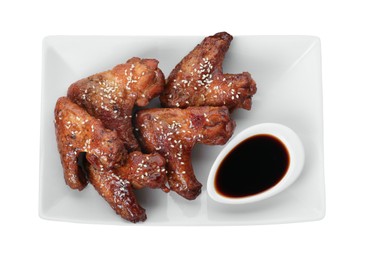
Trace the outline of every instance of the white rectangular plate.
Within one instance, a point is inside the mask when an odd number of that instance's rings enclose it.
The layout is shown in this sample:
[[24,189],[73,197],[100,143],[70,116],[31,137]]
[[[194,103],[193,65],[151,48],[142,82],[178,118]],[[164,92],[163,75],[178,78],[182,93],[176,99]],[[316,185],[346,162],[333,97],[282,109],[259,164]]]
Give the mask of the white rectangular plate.
[[[257,123],[274,122],[286,125],[294,130],[300,137],[305,147],[306,159],[302,174],[294,184],[283,192],[269,199],[249,205],[222,205],[212,201],[208,196],[205,188],[210,167],[223,146],[211,146],[197,145],[193,152],[193,166],[197,177],[203,185],[202,193],[195,201],[187,201],[173,192],[166,194],[159,190],[144,189],[136,192],[141,205],[146,209],[148,218],[142,225],[237,225],[282,223],[317,220],[323,218],[325,213],[325,203],[323,161],[322,93],[321,78],[321,52],[319,39],[311,36],[235,36],[224,62],[224,71],[231,73],[250,72],[257,83],[258,92],[254,97],[252,111],[236,110],[232,115],[237,125],[234,135],[246,128]],[[178,37],[78,36],[52,36],[44,39],[43,46],[42,99],[40,169],[40,216],[46,219],[90,223],[133,225],[120,218],[98,194],[90,184],[81,192],[70,189],[64,182],[62,169],[56,143],[53,121],[53,110],[58,97],[65,96],[69,85],[74,82],[90,75],[110,69],[134,56],[145,58],[157,58],[160,62],[159,66],[167,77],[175,65],[205,37]]]

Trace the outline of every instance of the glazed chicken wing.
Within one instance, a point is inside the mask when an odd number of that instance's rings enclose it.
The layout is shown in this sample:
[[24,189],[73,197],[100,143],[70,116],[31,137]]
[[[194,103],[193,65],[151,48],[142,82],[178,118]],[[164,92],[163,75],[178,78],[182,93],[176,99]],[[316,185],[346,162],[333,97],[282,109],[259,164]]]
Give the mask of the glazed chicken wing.
[[117,131],[119,137],[125,144],[128,151],[139,150],[138,142],[133,134],[133,129],[131,121],[133,107],[136,105],[141,107],[147,105],[149,101],[160,94],[163,89],[165,82],[164,76],[162,72],[158,67],[158,61],[153,59],[148,59],[132,58],[124,64],[117,65],[111,70],[93,75],[78,81],[71,85],[68,90],[68,97],[74,102],[86,109],[88,113],[100,119],[106,128]]
[[57,143],[64,172],[64,177],[67,184],[73,189],[81,190],[87,185],[87,180],[85,175],[78,165],[78,158],[81,153],[86,153],[86,159],[92,165],[107,169],[120,165],[123,159],[126,155],[126,151],[116,132],[111,130],[105,129],[101,121],[91,116],[83,109],[65,97],[58,98],[54,112],[55,116],[55,124]]
[[212,145],[222,145],[226,143],[233,133],[235,127],[235,123],[230,117],[228,107],[189,107],[185,109],[173,108],[154,108],[139,111],[136,116],[135,123],[141,144],[146,151],[151,152],[157,152],[165,157],[168,180],[170,188],[185,198],[190,200],[194,199],[200,194],[202,185],[195,177],[191,161],[191,153],[195,143],[200,143]]
[[161,103],[165,107],[175,107],[204,106],[227,106],[231,111],[237,108],[243,108],[249,110],[251,107],[251,98],[256,92],[256,84],[247,71],[240,74],[224,74],[222,70],[222,66],[225,55],[233,38],[232,36],[225,32],[222,32],[206,38],[187,55],[182,60],[172,71],[167,80],[167,84],[160,98]]
[[165,186],[166,180],[165,159],[157,153],[151,154],[143,154],[138,151],[136,151],[129,154],[125,163],[122,167],[106,170],[102,168],[89,165],[88,168],[88,177],[90,182],[99,193],[109,204],[115,211],[119,215],[123,218],[129,221],[134,222],[144,221],[147,217],[144,209],[139,204],[133,192],[133,189],[146,187],[153,188],[161,188],[166,192],[170,190]]
[[141,207],[138,203],[132,188],[130,181],[122,178],[117,174],[115,169],[111,169],[107,170],[103,169],[90,165],[88,167],[88,174],[90,182],[98,192],[109,204],[115,211],[119,215],[123,218],[134,223],[137,222],[146,220],[147,216],[146,217],[145,209]]

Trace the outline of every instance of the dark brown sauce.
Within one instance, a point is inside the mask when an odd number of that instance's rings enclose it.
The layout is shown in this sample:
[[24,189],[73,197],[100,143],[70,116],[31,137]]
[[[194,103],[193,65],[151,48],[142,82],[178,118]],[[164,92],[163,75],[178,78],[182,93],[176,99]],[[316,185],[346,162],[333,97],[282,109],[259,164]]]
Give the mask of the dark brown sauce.
[[267,190],[276,185],[285,175],[288,169],[290,162],[290,157],[286,146],[277,138],[271,135],[265,134],[260,134],[251,137],[243,141],[231,150],[223,160],[219,166],[214,181],[214,185],[217,192],[226,197],[237,198],[249,196],[257,194]]

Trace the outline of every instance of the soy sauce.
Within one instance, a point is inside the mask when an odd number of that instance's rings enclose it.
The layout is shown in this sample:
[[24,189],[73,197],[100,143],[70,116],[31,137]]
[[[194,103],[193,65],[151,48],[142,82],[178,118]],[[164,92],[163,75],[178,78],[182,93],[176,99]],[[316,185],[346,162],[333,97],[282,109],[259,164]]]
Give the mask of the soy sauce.
[[251,137],[243,141],[234,148],[223,160],[218,168],[214,182],[215,188],[221,195],[233,198],[239,198],[257,194],[269,189],[277,184],[285,175],[288,169],[290,162],[290,158],[289,153],[285,145],[277,138],[271,135],[265,134],[260,134]]

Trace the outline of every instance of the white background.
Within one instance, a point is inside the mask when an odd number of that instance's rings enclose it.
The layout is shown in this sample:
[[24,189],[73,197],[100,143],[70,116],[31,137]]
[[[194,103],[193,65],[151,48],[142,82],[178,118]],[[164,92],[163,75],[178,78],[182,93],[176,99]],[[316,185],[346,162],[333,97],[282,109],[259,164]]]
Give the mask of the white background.
[[[284,1],[280,0],[272,1],[190,1],[129,1],[125,4],[121,1],[34,1],[2,1],[0,5],[0,45],[1,85],[0,95],[1,131],[0,227],[0,259],[115,259],[143,258],[148,259],[235,259],[330,259],[334,257],[349,259],[364,259],[365,200],[365,137],[364,116],[365,109],[364,72],[365,48],[365,13],[360,1]],[[322,221],[292,224],[230,227],[145,227],[138,225],[127,227],[65,223],[42,220],[38,216],[39,146],[41,78],[41,44],[43,36],[56,34],[77,35],[209,35],[224,30],[234,35],[259,35],[264,34],[315,35],[320,37],[322,42],[324,101],[325,173],[327,205],[326,217]]]

